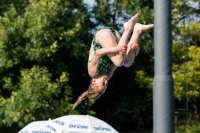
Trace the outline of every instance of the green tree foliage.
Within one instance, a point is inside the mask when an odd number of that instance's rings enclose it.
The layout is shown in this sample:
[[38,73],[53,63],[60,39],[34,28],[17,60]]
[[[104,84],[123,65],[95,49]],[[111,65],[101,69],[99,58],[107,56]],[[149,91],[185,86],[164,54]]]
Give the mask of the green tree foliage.
[[[199,55],[198,53],[200,52],[200,48],[195,46],[190,46],[188,50],[188,55],[190,59],[187,63],[187,68],[188,74],[187,72],[188,84],[188,91],[189,103],[191,104],[190,107],[194,109],[195,108],[199,108],[200,97],[199,96],[200,90],[199,86],[200,84],[199,77],[198,79],[200,72],[199,74],[200,64]],[[184,96],[185,84],[184,80],[185,74],[186,73],[181,73],[181,69],[184,70],[185,64],[181,64],[183,65],[179,65],[179,71],[176,71],[176,74],[174,74],[175,86],[175,95],[179,100],[183,100],[185,95]],[[174,66],[175,68],[175,65]]]
[[[198,53],[200,44],[199,41],[199,22],[198,18],[200,9],[199,8],[199,1],[193,0],[189,0],[191,1],[173,1],[173,8],[172,12],[173,16],[173,36],[174,40],[173,47],[173,64],[174,90],[175,98],[179,101],[176,105],[177,108],[184,108],[183,104],[180,105],[181,101],[183,103],[186,99],[186,95],[188,95],[188,100],[189,108],[195,110],[199,109],[199,82],[197,77],[199,72],[198,73],[200,67],[198,63],[199,58]],[[187,92],[184,90],[188,90]]]
[[[12,130],[16,132],[25,125],[35,120],[45,120],[62,116],[68,114],[72,106],[72,91],[78,88],[78,92],[82,91],[82,87],[88,82],[86,67],[87,63],[87,58],[91,35],[89,31],[92,26],[89,15],[84,4],[81,0],[25,0],[11,1],[1,0],[0,3],[0,82],[0,129],[7,131]],[[85,80],[79,81],[78,85],[73,85],[82,77],[86,77]],[[90,105],[88,101],[86,105]]]
[[[177,53],[184,53],[184,49],[183,45],[179,43],[175,43],[174,46],[173,52],[175,56],[174,57],[175,60],[179,60],[179,62],[173,64],[173,68],[175,71],[174,76],[175,84],[175,95],[178,100],[183,101],[185,97],[185,85],[188,84],[188,90],[187,94],[188,94],[190,108],[194,109],[198,109],[199,107],[200,100],[199,91],[200,93],[199,84],[200,82],[198,77],[199,77],[200,64],[198,63],[200,62],[199,57],[200,48],[198,47],[199,45],[198,41],[199,35],[199,28],[196,27],[200,26],[199,23],[193,21],[188,23],[189,27],[188,28],[189,32],[187,33],[187,37],[191,37],[192,35],[192,39],[189,45],[191,44],[191,46],[187,47],[187,54],[185,55],[180,56],[181,54],[178,55]],[[187,58],[188,62],[184,62],[185,60],[183,59]],[[181,59],[184,63],[180,63],[180,61]],[[187,79],[187,82],[184,80]]]

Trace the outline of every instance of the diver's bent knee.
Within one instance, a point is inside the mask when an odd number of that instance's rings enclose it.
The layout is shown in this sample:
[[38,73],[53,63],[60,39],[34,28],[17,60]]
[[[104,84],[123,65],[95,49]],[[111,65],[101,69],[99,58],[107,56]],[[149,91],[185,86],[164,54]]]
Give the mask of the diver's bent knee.
[[115,63],[114,62],[115,66],[119,67],[123,66],[123,63]]
[[99,30],[96,34],[96,38],[97,40],[100,39],[104,39],[104,40],[108,37],[113,37],[111,35],[111,31],[108,29],[101,29],[103,30]]

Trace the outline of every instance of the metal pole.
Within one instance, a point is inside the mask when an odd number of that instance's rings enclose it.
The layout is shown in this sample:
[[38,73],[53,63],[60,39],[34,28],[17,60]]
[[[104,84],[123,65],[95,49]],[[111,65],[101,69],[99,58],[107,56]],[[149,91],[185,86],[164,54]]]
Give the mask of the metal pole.
[[154,60],[155,58],[154,67],[154,72],[153,93],[153,127],[154,133],[174,133],[174,100],[172,70],[172,42],[171,21],[171,0],[155,0],[154,3],[154,14],[155,16],[154,21],[155,25],[154,30],[155,43],[154,50]]

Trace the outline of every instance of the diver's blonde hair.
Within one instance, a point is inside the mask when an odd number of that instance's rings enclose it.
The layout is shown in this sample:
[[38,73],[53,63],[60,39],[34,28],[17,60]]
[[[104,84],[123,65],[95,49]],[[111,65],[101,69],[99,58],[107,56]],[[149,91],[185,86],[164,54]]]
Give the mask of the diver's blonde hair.
[[96,100],[104,93],[102,93],[99,91],[97,91],[97,87],[98,88],[96,84],[92,84],[92,79],[91,82],[87,91],[86,91],[81,95],[79,97],[77,101],[75,102],[71,111],[77,107],[80,103],[83,103],[81,102],[87,98],[87,97],[92,100]]

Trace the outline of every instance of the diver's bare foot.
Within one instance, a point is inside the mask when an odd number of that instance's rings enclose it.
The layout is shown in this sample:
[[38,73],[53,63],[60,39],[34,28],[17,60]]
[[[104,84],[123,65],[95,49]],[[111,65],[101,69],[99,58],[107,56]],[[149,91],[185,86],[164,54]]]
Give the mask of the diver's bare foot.
[[134,27],[134,31],[141,33],[141,32],[149,29],[154,27],[154,24],[150,24],[146,25],[138,23],[136,23]]
[[124,29],[127,30],[132,30],[136,23],[138,19],[138,15],[140,15],[138,13],[136,14],[130,19],[126,22],[124,24]]

